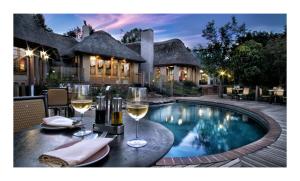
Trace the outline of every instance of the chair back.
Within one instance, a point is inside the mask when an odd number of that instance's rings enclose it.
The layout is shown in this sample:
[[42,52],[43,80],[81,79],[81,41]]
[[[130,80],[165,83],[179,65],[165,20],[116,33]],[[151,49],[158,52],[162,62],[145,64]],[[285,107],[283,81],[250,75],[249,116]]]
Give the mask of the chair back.
[[41,123],[43,118],[48,116],[47,111],[47,107],[45,103],[45,97],[43,96],[26,96],[24,97],[15,97],[14,100],[14,106],[13,111],[14,115],[14,132],[17,132],[23,129],[29,128],[33,126]]
[[231,87],[227,87],[226,90],[227,94],[232,94],[233,88]]
[[274,91],[274,95],[279,96],[283,96],[284,94],[284,90],[282,89],[278,89]]
[[248,88],[244,88],[243,91],[243,95],[248,95],[249,94],[249,90],[251,89]]
[[50,88],[47,93],[48,97],[47,98],[49,108],[51,106],[63,106],[68,104],[68,90],[65,88]]

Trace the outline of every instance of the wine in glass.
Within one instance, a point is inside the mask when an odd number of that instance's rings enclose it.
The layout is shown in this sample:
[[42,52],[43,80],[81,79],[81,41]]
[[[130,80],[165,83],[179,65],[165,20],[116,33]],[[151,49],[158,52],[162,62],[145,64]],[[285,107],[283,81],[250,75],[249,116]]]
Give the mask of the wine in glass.
[[[83,118],[84,113],[90,109],[92,105],[93,102],[90,96],[89,95],[89,85],[75,85],[72,90],[73,90],[73,95],[71,100],[71,104],[75,111],[79,112],[81,116],[80,118],[80,122],[83,123]],[[81,137],[92,133],[92,131],[90,130],[86,130],[84,123],[81,130],[74,133],[73,135],[76,136]]]
[[135,139],[127,141],[127,144],[132,147],[137,148],[145,146],[147,143],[147,141],[138,137],[138,123],[140,119],[141,119],[147,114],[148,110],[148,104],[149,103],[145,102],[147,98],[147,89],[143,87],[129,87],[128,91],[127,102],[127,111],[130,117],[134,119],[136,123],[136,135]]

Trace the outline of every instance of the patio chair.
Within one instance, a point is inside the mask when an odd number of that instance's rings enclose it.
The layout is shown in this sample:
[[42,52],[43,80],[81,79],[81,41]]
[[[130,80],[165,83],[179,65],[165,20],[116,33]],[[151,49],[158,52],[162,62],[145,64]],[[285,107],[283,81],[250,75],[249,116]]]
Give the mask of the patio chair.
[[233,88],[231,87],[227,87],[226,89],[226,93],[227,97],[231,97],[232,100],[233,96]]
[[244,99],[248,99],[249,93],[250,93],[250,89],[248,88],[243,88],[243,93],[242,94],[238,94],[237,96],[239,100]]
[[45,97],[43,96],[26,96],[22,97],[15,97],[14,100],[14,106],[13,111],[14,115],[14,132],[17,132],[23,129],[29,128],[35,125],[37,125],[41,123],[43,118],[48,116],[47,111],[47,106],[45,102]]
[[263,93],[263,89],[261,88],[259,88],[259,99],[263,101],[266,101],[271,103],[272,100],[270,95],[264,95]]
[[66,88],[49,88],[47,92],[47,101],[48,109],[52,109],[54,110],[54,114],[57,115],[57,112],[60,116],[61,110],[62,109],[64,109],[65,116],[67,116],[67,113],[69,108],[69,104],[68,89]]
[[274,96],[275,102],[278,102],[275,100],[278,100],[278,98],[281,102],[285,102],[284,101],[285,98],[286,100],[286,96],[284,99],[284,90],[285,89],[279,88],[274,91]]

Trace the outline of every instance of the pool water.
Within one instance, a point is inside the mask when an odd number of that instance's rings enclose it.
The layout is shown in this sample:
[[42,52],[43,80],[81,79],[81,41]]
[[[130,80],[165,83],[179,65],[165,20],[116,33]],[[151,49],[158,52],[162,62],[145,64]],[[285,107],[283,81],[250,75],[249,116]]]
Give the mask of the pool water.
[[225,152],[248,144],[257,140],[264,136],[264,134],[268,131],[251,118],[246,115],[237,113],[233,111],[217,107],[213,107],[202,105],[187,103],[176,103],[157,106],[151,106],[146,117],[152,121],[157,122],[163,125],[173,132],[174,136],[174,143],[172,147],[165,157],[179,157],[198,156],[214,154]]

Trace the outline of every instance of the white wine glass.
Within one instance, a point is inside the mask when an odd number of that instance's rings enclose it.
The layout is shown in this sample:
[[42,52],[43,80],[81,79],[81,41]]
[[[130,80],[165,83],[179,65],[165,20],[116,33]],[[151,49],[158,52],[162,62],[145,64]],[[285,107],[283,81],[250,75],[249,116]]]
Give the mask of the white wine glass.
[[80,121],[82,124],[81,130],[76,132],[73,134],[74,136],[83,137],[83,136],[91,134],[92,132],[91,130],[87,130],[84,125],[83,121],[83,117],[84,113],[90,109],[92,105],[93,102],[91,97],[90,94],[89,85],[74,85],[74,86],[72,89],[72,93],[71,104],[75,111],[79,112],[80,114]]
[[147,141],[143,139],[140,139],[138,135],[138,124],[140,120],[141,119],[147,114],[149,105],[148,106],[147,97],[147,89],[143,87],[129,87],[128,91],[127,100],[127,106],[126,104],[127,112],[130,117],[134,119],[136,123],[136,135],[135,139],[134,139],[127,141],[127,145],[131,146],[132,147],[137,148],[145,146],[147,143]]

